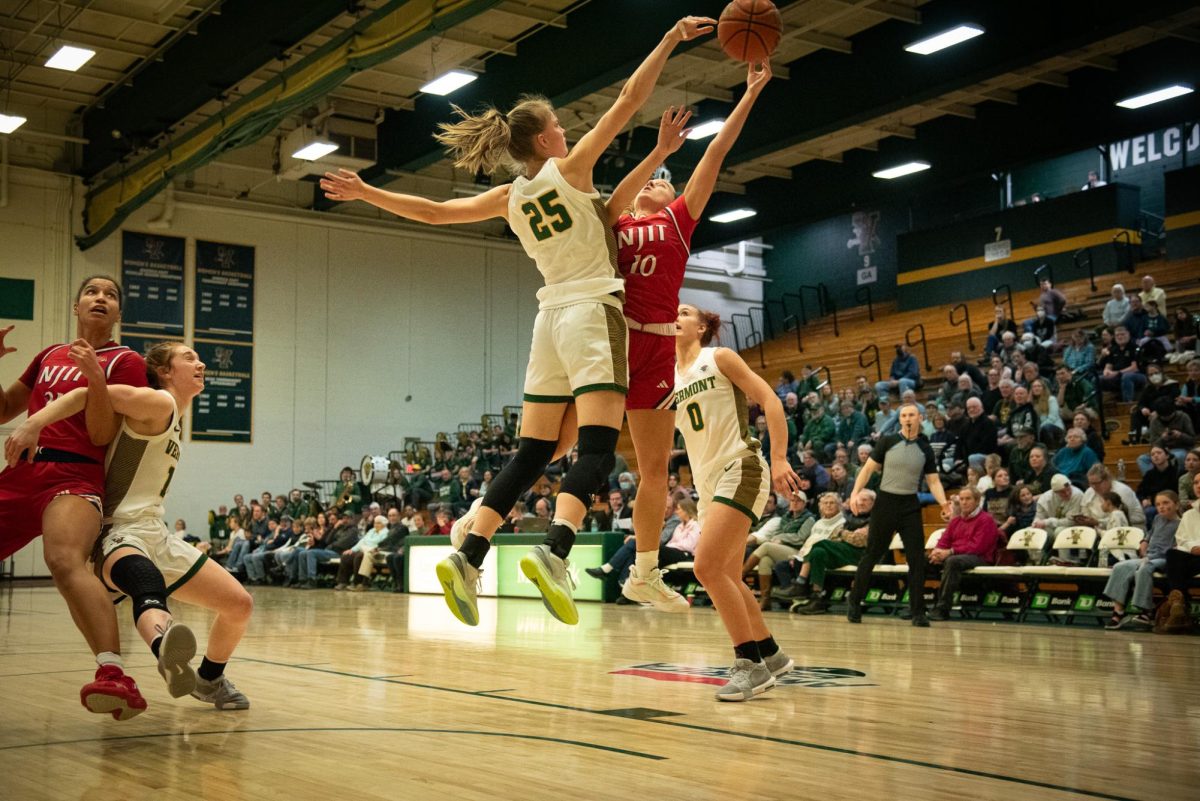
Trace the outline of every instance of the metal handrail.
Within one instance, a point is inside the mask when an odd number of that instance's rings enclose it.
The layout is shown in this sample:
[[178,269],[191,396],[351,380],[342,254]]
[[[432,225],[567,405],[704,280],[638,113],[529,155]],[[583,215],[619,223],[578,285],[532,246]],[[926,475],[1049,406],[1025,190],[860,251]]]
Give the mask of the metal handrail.
[[[774,338],[774,334],[770,319],[764,303],[764,306],[753,306],[747,307],[747,313],[751,318],[752,331],[758,334],[760,339],[769,338]],[[755,322],[753,316],[756,310],[759,314],[763,326],[758,326]]]
[[840,337],[840,331],[836,305],[832,299],[833,298],[827,298],[826,300],[828,312],[832,314],[833,320],[833,328],[835,337]]
[[764,301],[763,305],[765,317],[767,321],[769,330],[771,331],[771,338],[775,337],[774,317],[772,310],[771,304],[777,304],[780,310],[779,317],[781,328],[781,332],[785,332],[789,331],[783,321],[789,316],[782,300],[776,299],[770,299]]
[[1009,311],[1008,319],[1015,320],[1015,310],[1012,295],[1011,286],[1007,284],[1001,284],[991,290],[992,301],[993,305],[1001,305],[998,301],[998,295],[1002,289],[1006,294]]
[[[910,348],[914,347],[918,342],[922,345],[923,353],[924,357],[923,361],[926,371],[932,370],[932,366],[929,360],[925,329],[923,323],[918,323],[908,329],[905,333],[905,343]],[[914,342],[911,336],[912,332],[916,330],[920,330],[920,338]]]
[[1044,271],[1053,286],[1053,271],[1049,262],[1044,263],[1034,270],[1033,276],[1036,287],[1040,286],[1041,275]]
[[[864,285],[857,288],[855,294],[855,303],[865,303],[868,308],[869,321],[874,322],[873,306],[871,289],[869,285]],[[865,293],[865,301],[863,297]]]
[[1119,267],[1123,266],[1131,275],[1134,271],[1134,263],[1131,234],[1128,230],[1122,230],[1113,236],[1112,242]]
[[[858,355],[858,361],[860,368],[865,370],[872,365],[876,366],[877,376],[877,382],[882,380],[882,370],[879,350],[878,346],[873,343],[862,348]],[[873,357],[871,361],[864,362],[864,354],[869,351],[873,353]]]
[[[1102,391],[1098,381],[1096,381],[1092,393],[1083,399],[1083,404],[1096,409],[1100,427],[1099,433],[1102,439],[1107,441],[1110,435],[1107,429]],[[1094,399],[1094,406],[1090,405]]]
[[1073,254],[1073,261],[1076,271],[1080,269],[1086,264],[1089,276],[1091,292],[1097,291],[1097,286],[1095,278],[1094,267],[1090,247],[1086,247],[1078,250]]
[[[951,326],[965,325],[969,350],[976,351],[976,346],[972,337],[970,321],[970,313],[968,305],[964,302],[952,308],[949,312],[949,322]],[[963,309],[963,318],[957,321],[954,319],[955,313],[958,309]]]
[[[814,285],[803,284],[798,286],[797,290],[802,300],[804,290],[809,290],[815,293],[817,300],[818,317],[827,314],[825,302],[828,294],[828,291],[824,284],[820,282]],[[807,324],[807,317],[805,321]]]
[[822,365],[812,370],[812,374],[818,374],[823,372],[825,375],[825,381],[819,382],[813,390],[819,393],[822,388],[827,385],[832,386],[832,374],[830,369],[826,366]]
[[[786,315],[798,320],[798,324],[807,324],[808,321],[807,312],[802,292],[783,292],[781,295],[781,307]],[[798,316],[794,314],[789,314],[786,304],[787,300],[793,298],[800,303],[800,312]]]
[[761,370],[766,368],[765,360],[764,341],[760,332],[752,331],[750,337],[747,339],[754,339],[755,343],[750,343],[748,342],[746,347],[749,348],[757,346],[759,353],[759,361]]
[[[740,352],[743,348],[743,343],[740,330],[737,323],[739,318],[744,318],[749,324],[751,334],[755,332],[753,320],[748,313],[735,313],[730,316],[730,320],[734,330],[735,341],[736,349]],[[748,343],[745,347],[749,347]],[[750,339],[747,336],[747,341]]]
[[794,330],[796,334],[797,346],[797,351],[802,353],[804,350],[802,339],[802,326],[797,318],[793,315],[789,315],[783,319],[784,331],[789,330],[787,327],[790,322],[794,326]]

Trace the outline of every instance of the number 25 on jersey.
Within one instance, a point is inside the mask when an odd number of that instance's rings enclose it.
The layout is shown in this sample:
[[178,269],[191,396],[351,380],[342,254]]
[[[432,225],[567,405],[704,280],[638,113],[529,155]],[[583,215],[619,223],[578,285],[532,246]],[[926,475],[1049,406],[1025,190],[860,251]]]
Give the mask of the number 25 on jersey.
[[521,211],[526,214],[531,230],[538,242],[543,241],[570,228],[573,224],[573,220],[565,206],[558,202],[559,198],[557,190],[552,190],[539,196],[536,200],[524,203],[521,207]]

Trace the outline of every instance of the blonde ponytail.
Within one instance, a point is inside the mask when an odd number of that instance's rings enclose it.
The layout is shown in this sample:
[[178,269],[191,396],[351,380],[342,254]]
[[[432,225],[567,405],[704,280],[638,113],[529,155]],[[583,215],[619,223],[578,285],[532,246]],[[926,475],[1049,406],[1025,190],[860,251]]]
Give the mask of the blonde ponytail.
[[536,156],[534,142],[553,115],[553,108],[547,99],[541,96],[522,95],[515,106],[506,114],[490,106],[478,114],[472,115],[455,105],[451,106],[454,114],[461,119],[450,123],[440,123],[435,138],[454,160],[454,166],[469,172],[493,174],[504,166],[514,175],[524,174],[525,163]]

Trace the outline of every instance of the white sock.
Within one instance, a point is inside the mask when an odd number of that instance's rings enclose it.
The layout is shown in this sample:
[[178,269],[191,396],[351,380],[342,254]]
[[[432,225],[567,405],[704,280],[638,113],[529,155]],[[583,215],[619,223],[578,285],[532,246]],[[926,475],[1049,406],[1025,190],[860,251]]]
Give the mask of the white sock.
[[613,571],[613,567],[610,564],[606,563],[601,566],[602,573],[609,574]]
[[98,666],[113,665],[123,669],[123,660],[121,654],[110,652],[102,652],[96,655],[96,662]]
[[552,525],[558,526],[559,525],[567,527],[573,534],[577,534],[580,526],[564,519],[556,518],[552,520]]
[[635,561],[635,569],[638,577],[645,577],[649,575],[651,571],[658,567],[658,550],[651,551],[640,551],[636,552]]

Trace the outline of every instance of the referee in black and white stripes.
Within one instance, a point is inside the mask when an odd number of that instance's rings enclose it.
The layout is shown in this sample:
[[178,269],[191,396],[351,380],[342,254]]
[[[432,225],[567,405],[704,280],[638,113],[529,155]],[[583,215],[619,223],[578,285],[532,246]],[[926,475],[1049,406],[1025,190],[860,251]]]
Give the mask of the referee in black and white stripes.
[[860,624],[862,616],[862,600],[867,591],[874,567],[886,551],[894,532],[898,532],[902,540],[908,566],[908,585],[913,626],[928,627],[924,598],[925,538],[918,492],[923,474],[930,491],[942,508],[944,517],[949,518],[952,508],[945,495],[936,467],[936,458],[928,441],[920,429],[921,414],[917,404],[907,403],[899,411],[900,432],[881,438],[858,474],[849,501],[851,511],[858,514],[860,493],[874,472],[883,471],[875,503],[870,515],[866,551],[859,563],[849,601],[848,621]]

